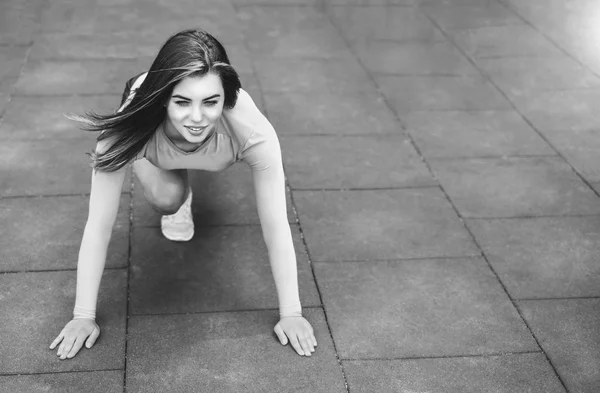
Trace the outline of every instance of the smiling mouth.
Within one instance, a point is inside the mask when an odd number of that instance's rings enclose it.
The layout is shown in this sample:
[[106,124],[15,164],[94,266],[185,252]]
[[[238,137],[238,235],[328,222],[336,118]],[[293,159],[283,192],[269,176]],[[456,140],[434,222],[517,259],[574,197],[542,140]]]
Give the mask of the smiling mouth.
[[206,129],[208,127],[206,126],[202,127],[198,127],[184,126],[187,129],[191,132],[196,134],[200,133]]

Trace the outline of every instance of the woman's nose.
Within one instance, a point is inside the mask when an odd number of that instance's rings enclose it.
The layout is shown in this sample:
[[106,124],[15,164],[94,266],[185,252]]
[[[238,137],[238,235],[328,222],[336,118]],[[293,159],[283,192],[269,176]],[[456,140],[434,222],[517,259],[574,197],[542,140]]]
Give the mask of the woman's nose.
[[202,121],[202,111],[197,107],[193,107],[192,110],[191,116],[191,120],[194,122],[199,123]]

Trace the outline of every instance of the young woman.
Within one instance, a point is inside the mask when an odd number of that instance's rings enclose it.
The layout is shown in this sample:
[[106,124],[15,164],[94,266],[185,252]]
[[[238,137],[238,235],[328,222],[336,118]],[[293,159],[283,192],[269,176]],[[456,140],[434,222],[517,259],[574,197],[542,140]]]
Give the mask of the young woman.
[[222,171],[237,161],[243,161],[251,168],[261,226],[278,295],[280,318],[274,330],[282,345],[290,343],[299,355],[310,356],[317,344],[312,327],[302,315],[298,289],[295,253],[287,217],[284,178],[279,142],[272,126],[256,107],[251,97],[242,89],[238,76],[230,64],[225,49],[213,36],[199,29],[183,31],[169,38],[160,50],[149,71],[131,79],[126,86],[121,107],[115,114],[103,115],[91,114],[73,118],[83,122],[88,130],[101,131],[95,151],[92,156],[94,170],[92,175],[89,213],[78,258],[76,299],[73,317],[50,346],[61,359],[73,358],[84,345],[91,349],[101,331],[95,320],[96,302],[108,246],[117,212],[127,164],[132,163],[134,172],[142,185],[145,196],[155,209],[162,213],[161,228],[163,235],[173,241],[190,241],[194,232],[191,210],[192,191],[188,184],[187,169]]

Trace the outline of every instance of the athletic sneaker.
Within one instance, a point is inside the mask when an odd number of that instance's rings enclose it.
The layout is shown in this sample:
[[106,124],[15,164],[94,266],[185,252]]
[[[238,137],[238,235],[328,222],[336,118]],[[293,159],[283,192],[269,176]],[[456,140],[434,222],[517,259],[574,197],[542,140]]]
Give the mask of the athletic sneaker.
[[194,224],[191,210],[192,194],[191,186],[186,200],[175,214],[162,216],[161,221],[161,229],[164,236],[171,241],[187,241],[191,240],[194,234]]

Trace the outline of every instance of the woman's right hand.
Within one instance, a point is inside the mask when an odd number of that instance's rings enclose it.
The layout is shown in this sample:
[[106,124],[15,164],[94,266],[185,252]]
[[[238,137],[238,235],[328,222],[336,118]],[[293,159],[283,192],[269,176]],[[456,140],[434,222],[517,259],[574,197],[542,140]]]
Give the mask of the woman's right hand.
[[100,329],[98,325],[94,320],[85,318],[87,319],[75,319],[70,321],[63,329],[49,347],[51,350],[55,349],[58,344],[60,344],[57,353],[61,360],[74,357],[79,351],[85,343],[86,348],[90,348],[93,346],[100,334]]

